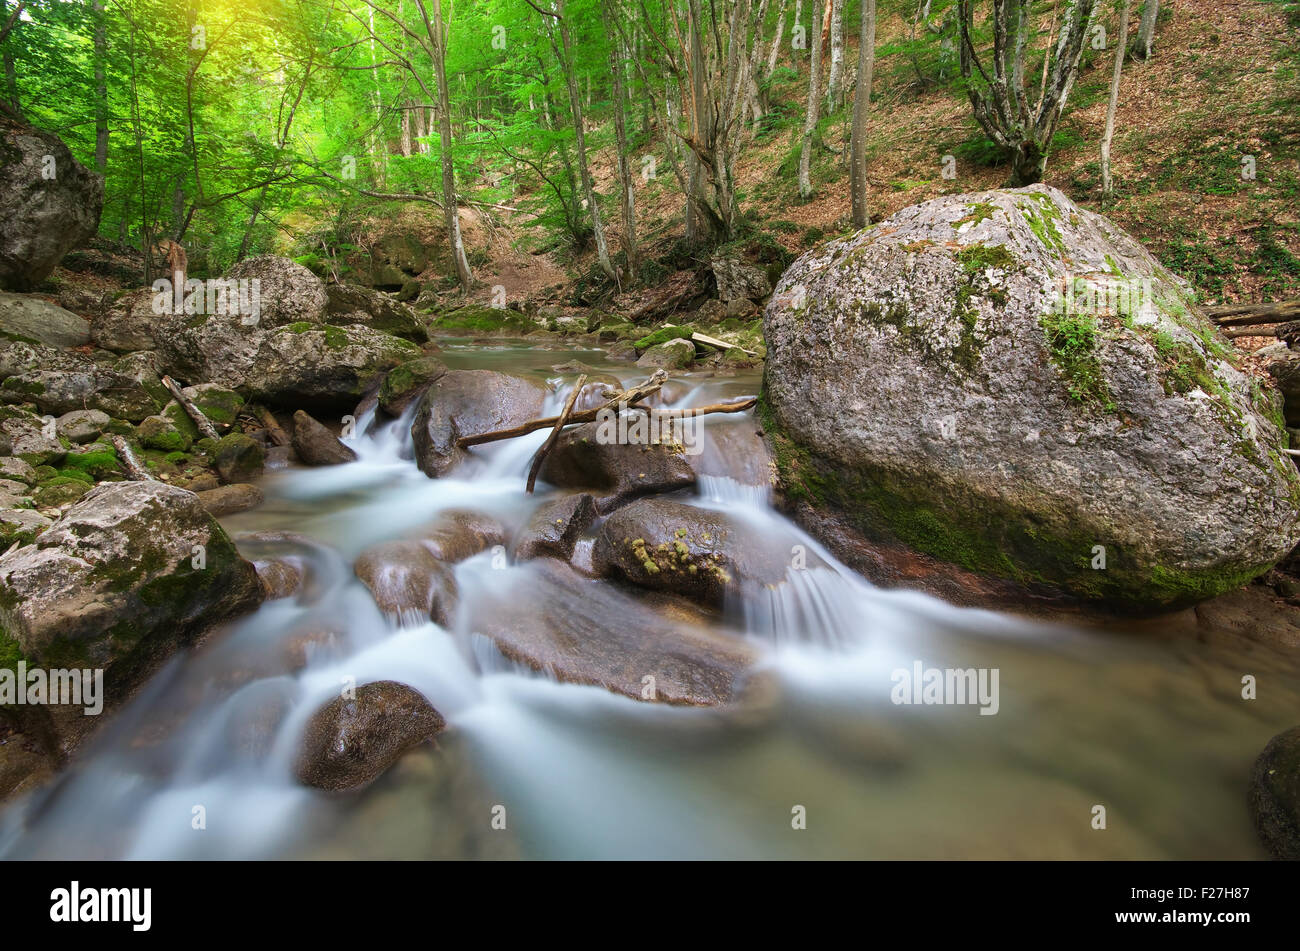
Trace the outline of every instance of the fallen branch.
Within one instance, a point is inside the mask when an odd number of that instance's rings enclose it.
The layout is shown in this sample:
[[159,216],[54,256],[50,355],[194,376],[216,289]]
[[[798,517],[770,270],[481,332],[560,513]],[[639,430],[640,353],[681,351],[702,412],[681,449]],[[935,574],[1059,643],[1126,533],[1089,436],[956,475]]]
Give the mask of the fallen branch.
[[725,351],[734,349],[740,351],[749,356],[758,356],[755,352],[726,341],[697,332],[693,332],[689,339],[695,343]]
[[542,446],[535,455],[531,463],[527,479],[526,494],[532,494],[538,474],[546,457],[554,446],[562,430],[568,421],[578,397],[587,379],[586,374],[581,374],[568,397],[560,414],[557,418],[552,431]]
[[1264,324],[1279,323],[1300,318],[1300,298],[1287,301],[1258,305],[1226,305],[1202,308],[1211,320],[1223,327],[1238,327]]
[[[619,404],[634,405],[658,391],[668,377],[663,370],[658,370],[644,383],[612,395],[599,407],[572,414],[568,423],[575,424],[594,421],[603,410],[613,408]],[[460,437],[457,441],[458,448],[467,448],[471,446],[520,436],[553,426],[561,417],[553,416],[536,420],[514,427],[482,434]]]
[[289,446],[292,442],[291,438],[283,428],[269,408],[257,404],[252,409],[254,416],[262,424],[273,444],[277,446]]
[[206,416],[189,398],[184,395],[178,385],[169,376],[164,375],[161,380],[177,402],[193,420],[202,436],[215,440],[219,440],[220,436],[211,422]]
[[130,447],[122,436],[113,434],[110,439],[130,479],[134,481],[157,481],[139,461],[135,456]]

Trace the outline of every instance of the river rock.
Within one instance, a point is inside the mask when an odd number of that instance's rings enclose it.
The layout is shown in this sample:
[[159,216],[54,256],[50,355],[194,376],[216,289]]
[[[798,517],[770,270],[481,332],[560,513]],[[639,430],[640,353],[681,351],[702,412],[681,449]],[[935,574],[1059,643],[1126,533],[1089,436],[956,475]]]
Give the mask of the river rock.
[[53,347],[76,347],[85,345],[90,339],[89,325],[85,319],[41,298],[5,292],[0,292],[0,334]]
[[161,661],[217,621],[254,608],[263,597],[253,566],[240,557],[229,537],[204,510],[193,493],[158,482],[119,482],[97,485],[30,544],[0,558],[0,623],[7,645],[32,666],[104,668],[109,697],[122,697]]
[[212,455],[212,465],[223,483],[230,484],[248,482],[262,474],[265,462],[265,449],[249,436],[241,433],[235,433],[223,437],[218,443]]
[[1272,738],[1255,762],[1252,774],[1249,797],[1250,812],[1258,834],[1270,853],[1277,859],[1300,860],[1300,726]]
[[480,511],[452,509],[440,513],[436,519],[419,533],[418,538],[432,554],[443,562],[452,563],[462,561],[495,546],[504,546],[506,538],[505,526],[496,518]]
[[448,368],[441,360],[431,356],[423,356],[399,365],[386,374],[380,386],[377,396],[378,405],[388,416],[399,417],[417,399],[423,394],[430,384],[446,373]]
[[304,411],[299,410],[294,413],[292,443],[293,449],[304,464],[311,466],[324,466],[341,464],[353,461],[357,458],[356,452],[342,442],[324,426]]
[[421,471],[432,477],[443,476],[465,457],[466,451],[456,447],[459,438],[517,426],[542,416],[547,391],[543,384],[530,378],[487,370],[452,370],[437,378],[421,397],[411,429],[417,462]]
[[359,324],[420,343],[428,340],[428,334],[424,323],[413,308],[378,291],[352,284],[331,284],[326,286],[327,301],[325,320],[332,324]]
[[225,516],[248,510],[262,504],[264,497],[260,489],[252,484],[240,483],[221,486],[197,492],[200,503],[209,514],[215,517]]
[[636,362],[638,367],[649,368],[683,369],[691,365],[696,355],[695,345],[689,340],[677,338],[647,348]]
[[343,327],[294,323],[270,332],[258,349],[255,361],[245,374],[245,388],[253,399],[280,406],[305,406],[344,412],[351,409],[383,372],[420,354],[418,348],[408,341],[359,325]]
[[603,514],[638,496],[693,486],[697,478],[682,445],[652,442],[643,445],[617,441],[617,428],[605,423],[593,422],[567,428],[559,437],[540,470],[539,479],[559,488],[588,489],[596,498],[596,509]]
[[865,536],[898,541],[971,570],[1130,608],[1148,609],[1200,600],[1241,585],[1288,552],[1300,536],[1300,477],[1286,455],[1274,397],[1233,365],[1233,350],[1195,308],[1189,290],[1111,221],[1078,207],[1053,187],[1039,186],[939,198],[902,211],[873,228],[819,245],[784,274],[763,317],[767,345],[765,416],[789,499],[840,513]]
[[597,516],[593,497],[583,492],[540,504],[514,541],[512,556],[517,562],[546,555],[566,560],[572,556],[576,542],[593,524]]
[[11,342],[0,348],[0,400],[10,403],[32,402],[44,413],[58,415],[81,409],[97,409],[112,417],[137,422],[159,410],[159,403],[140,383],[80,353],[18,342]]
[[419,624],[431,619],[440,624],[447,624],[455,605],[457,588],[452,571],[420,541],[395,540],[377,544],[366,549],[358,557],[354,566],[355,574],[371,593],[380,609],[386,613]]
[[330,791],[352,790],[369,784],[410,749],[432,740],[446,728],[444,719],[419,692],[408,686],[390,680],[363,685],[357,689],[355,699],[336,698],[316,712],[307,723],[295,772],[302,784]]
[[[655,498],[637,500],[609,516],[599,530],[593,551],[593,567],[598,575],[620,578],[640,587],[683,595],[710,606],[720,607],[728,594],[739,596],[746,585],[773,586],[784,583],[793,565],[794,547],[767,533],[718,511],[708,510],[667,499]],[[816,557],[804,552],[804,567],[811,567],[806,560]]]
[[96,233],[103,204],[103,179],[76,161],[67,146],[55,135],[8,119],[0,119],[0,222],[5,223],[0,235],[0,288],[22,292],[32,290],[52,273],[64,254]]
[[225,276],[226,280],[259,280],[259,302],[258,325],[265,328],[274,328],[298,322],[318,323],[323,320],[328,301],[325,286],[322,280],[305,267],[287,258],[273,255],[263,255],[246,259],[230,268]]

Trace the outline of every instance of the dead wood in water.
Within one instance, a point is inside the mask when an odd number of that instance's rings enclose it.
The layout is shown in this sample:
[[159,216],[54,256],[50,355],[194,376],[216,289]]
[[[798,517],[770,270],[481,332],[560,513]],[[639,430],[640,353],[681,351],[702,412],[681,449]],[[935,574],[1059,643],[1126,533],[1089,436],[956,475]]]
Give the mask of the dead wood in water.
[[561,412],[550,434],[545,442],[535,455],[531,463],[527,479],[526,494],[532,494],[534,489],[536,480],[544,460],[554,446],[562,430],[568,421],[578,397],[587,379],[586,374],[580,375],[567,399]]

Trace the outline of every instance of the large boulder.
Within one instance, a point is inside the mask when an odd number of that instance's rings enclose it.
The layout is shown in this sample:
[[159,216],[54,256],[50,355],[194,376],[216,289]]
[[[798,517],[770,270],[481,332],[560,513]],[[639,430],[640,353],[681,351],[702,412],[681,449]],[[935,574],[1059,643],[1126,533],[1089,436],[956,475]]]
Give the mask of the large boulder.
[[158,482],[117,482],[98,485],[30,543],[0,558],[0,654],[11,664],[24,659],[30,667],[104,669],[104,684],[110,703],[123,698],[176,649],[188,645],[211,624],[256,607],[263,595],[253,566],[242,558],[222,528],[206,513],[193,493]]
[[142,383],[78,352],[18,342],[0,344],[0,400],[10,403],[33,402],[41,412],[58,416],[79,409],[99,409],[111,417],[136,422],[159,411],[159,404]]
[[0,235],[0,287],[17,291],[31,291],[49,276],[65,253],[95,234],[103,205],[103,178],[78,163],[58,136],[0,118]]
[[259,304],[258,326],[273,328],[297,322],[319,322],[323,319],[328,301],[325,286],[322,280],[305,267],[287,258],[271,255],[264,255],[246,259],[232,266],[225,276],[226,280],[258,280]]
[[244,387],[254,366],[258,364],[260,349],[271,334],[248,315],[234,314],[174,314],[165,312],[155,316],[155,333],[158,370],[181,380],[210,382],[232,389]]
[[604,514],[638,496],[693,486],[697,478],[682,444],[648,441],[643,444],[617,440],[617,426],[602,422],[593,422],[567,428],[562,432],[540,469],[539,479],[559,488],[590,490],[596,497],[596,509]]
[[384,371],[419,355],[419,349],[408,341],[358,325],[343,327],[295,323],[270,332],[261,343],[254,362],[245,373],[245,388],[253,399],[281,406],[305,406],[326,410],[346,410],[352,408]]
[[418,342],[425,342],[429,336],[424,323],[413,308],[383,293],[357,285],[345,284],[326,285],[327,302],[325,320],[332,324],[358,324]]
[[370,783],[411,748],[431,740],[445,729],[445,720],[419,692],[408,686],[390,680],[360,686],[352,698],[338,697],[317,711],[307,723],[295,770],[298,779],[306,785],[332,791],[356,789]]
[[790,501],[840,513],[865,536],[904,544],[981,573],[1127,607],[1152,608],[1201,600],[1242,584],[1282,557],[1300,538],[1300,477],[1286,456],[1275,394],[1233,366],[1232,351],[1193,305],[1190,292],[1133,239],[1104,218],[1076,206],[1054,188],[1040,186],[941,198],[901,211],[873,228],[822,245],[800,258],[783,276],[763,317],[768,348],[764,415]]
[[90,332],[91,338],[95,345],[107,350],[122,353],[153,350],[158,346],[155,331],[160,319],[160,314],[155,308],[156,295],[151,288],[141,288],[125,292],[113,299],[96,319]]
[[526,377],[486,370],[452,370],[437,378],[424,393],[418,405],[412,425],[412,434],[418,467],[430,477],[442,476],[467,454],[455,445],[459,438],[517,426],[540,417],[548,392],[541,382]]
[[447,372],[447,366],[434,356],[422,356],[399,365],[385,375],[377,395],[378,404],[384,412],[393,417],[399,417],[415,400],[419,398],[431,383]]
[[4,292],[0,292],[0,335],[53,347],[75,347],[85,345],[90,339],[89,325],[85,319],[59,306],[41,298]]
[[1249,793],[1249,809],[1258,834],[1269,852],[1277,859],[1300,860],[1300,726],[1274,736],[1258,757],[1253,768]]

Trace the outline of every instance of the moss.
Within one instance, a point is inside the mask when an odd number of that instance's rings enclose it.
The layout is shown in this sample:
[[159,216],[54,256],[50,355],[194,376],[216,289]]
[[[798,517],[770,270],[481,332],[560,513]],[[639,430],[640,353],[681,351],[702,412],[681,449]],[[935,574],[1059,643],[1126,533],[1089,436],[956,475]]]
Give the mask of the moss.
[[188,462],[191,457],[185,452],[178,451],[169,453],[165,457],[165,461],[173,465],[180,466]]
[[675,326],[662,328],[634,342],[635,348],[639,351],[644,351],[649,348],[677,339],[689,339],[694,331],[686,327]]
[[1030,194],[1017,204],[1022,214],[1031,229],[1042,245],[1062,259],[1069,258],[1068,247],[1057,225],[1061,218],[1061,212],[1048,196],[1040,194]]
[[342,328],[330,325],[323,327],[324,341],[327,348],[336,350],[345,348],[350,345],[350,340],[346,331]]
[[299,321],[288,324],[285,329],[294,334],[300,334],[315,329],[318,325],[305,321]]
[[1090,314],[1053,311],[1039,318],[1039,325],[1043,330],[1050,357],[1065,381],[1072,401],[1089,406],[1098,406],[1112,412],[1115,408],[1104,372],[1096,352],[1099,334],[1095,319]]
[[996,206],[988,202],[978,202],[969,206],[969,214],[955,222],[954,227],[959,228],[968,224],[976,226],[983,221],[991,218],[996,210]]
[[76,469],[66,468],[59,471],[59,477],[65,479],[70,479],[84,483],[89,485],[93,485],[95,481],[88,473]]
[[123,472],[114,448],[97,442],[83,451],[70,452],[64,459],[65,470],[70,469],[79,471],[96,479],[102,479]]
[[16,671],[18,663],[26,658],[18,642],[4,630],[0,628],[0,669],[5,669]]
[[530,319],[518,312],[505,308],[495,308],[478,305],[466,305],[436,317],[432,326],[433,331],[445,333],[459,331],[468,331],[476,333],[500,333],[526,335],[537,329]]

